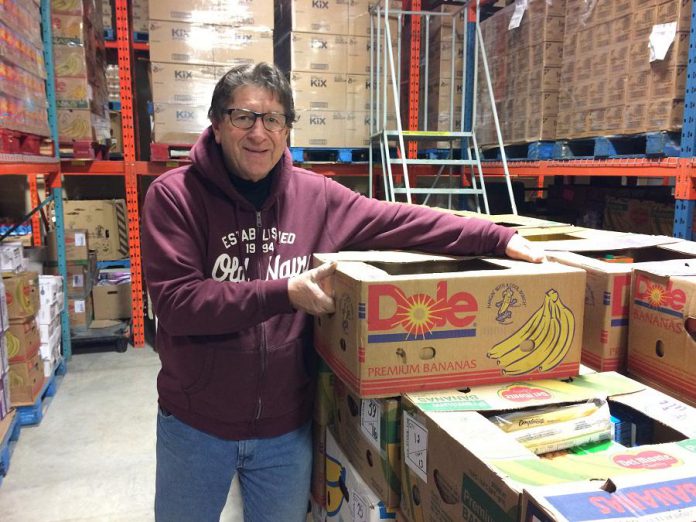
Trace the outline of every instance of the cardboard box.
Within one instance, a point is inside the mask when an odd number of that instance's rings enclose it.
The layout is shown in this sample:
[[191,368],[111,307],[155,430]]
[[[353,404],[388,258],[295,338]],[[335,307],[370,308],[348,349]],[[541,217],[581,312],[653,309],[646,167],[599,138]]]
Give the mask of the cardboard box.
[[[313,263],[339,261],[335,279],[335,291],[338,313],[315,319],[315,346],[337,376],[362,398],[388,397],[411,391],[429,390],[485,383],[537,378],[541,376],[566,377],[578,374],[584,302],[585,271],[555,263],[533,264],[504,259],[483,257],[459,258],[402,252],[343,252],[335,254],[315,254]],[[534,343],[525,337],[532,330],[543,337],[549,321],[559,333],[546,343],[538,342],[544,349],[531,358],[515,357],[522,344]],[[556,307],[563,322],[542,320]],[[541,321],[542,331],[536,332],[535,318]],[[542,362],[542,354],[553,354]]]
[[[581,375],[570,382],[547,380],[475,387],[460,391],[408,394],[402,396],[403,420],[403,486],[402,510],[409,520],[534,520],[525,516],[524,511],[530,502],[523,494],[541,501],[545,496],[535,486],[571,487],[583,501],[577,508],[594,508],[593,516],[542,517],[538,520],[597,520],[603,502],[592,503],[585,492],[592,488],[603,496],[601,489],[604,484],[621,484],[625,477],[634,476],[645,485],[662,483],[666,469],[678,476],[692,476],[696,460],[692,440],[683,440],[696,435],[696,410],[614,372]],[[596,453],[558,455],[553,458],[540,458],[486,418],[496,413],[546,405],[587,401],[595,398],[607,399],[611,412],[622,419],[620,434],[638,433],[635,442],[639,447],[621,447],[614,444],[612,449]],[[674,509],[675,504],[657,502],[656,512]]]
[[[90,251],[88,259],[84,261],[69,261],[66,265],[67,274],[66,275],[65,288],[69,297],[74,298],[84,298],[89,294],[96,279],[96,256],[94,251]],[[51,275],[59,275],[59,270],[57,265],[53,263],[48,263],[45,268],[46,272]]]
[[274,29],[273,10],[273,0],[246,0],[242,2],[235,0],[169,0],[165,2],[149,1],[149,18],[153,20],[192,23],[216,24],[234,27],[253,26],[269,30]]
[[386,520],[392,520],[396,518],[395,511],[386,507],[360,476],[343,452],[331,433],[327,430],[326,461],[326,471],[327,521],[361,520],[367,522]]
[[342,0],[282,0],[276,4],[277,13],[276,18],[282,26],[282,31],[298,31],[312,33],[349,34],[349,23],[348,10],[349,2]]
[[628,337],[628,371],[642,381],[654,383],[684,401],[696,405],[696,353],[694,349],[694,318],[696,314],[696,263],[688,261],[664,261],[644,265],[634,270],[631,282],[630,318],[631,324]]
[[3,273],[3,281],[8,314],[9,319],[22,319],[36,316],[40,302],[39,295],[38,274],[34,272],[21,272],[17,273]]
[[273,30],[246,28],[235,28],[219,25],[172,22],[152,20],[149,27],[150,59],[154,62],[185,63],[191,64],[231,66],[264,61],[273,62]]
[[37,323],[35,317],[31,317],[23,320],[15,320],[11,321],[9,329],[5,333],[7,343],[8,357],[10,364],[29,360],[38,351],[40,343],[40,338]]
[[72,298],[68,299],[68,306],[69,320],[71,328],[82,329],[88,328],[93,318],[93,308],[91,295],[86,296],[88,297],[78,299]]
[[21,271],[23,264],[23,245],[20,243],[2,243],[0,246],[0,271],[7,272],[14,272]]
[[66,229],[87,229],[89,237],[89,248],[96,251],[97,260],[116,260],[128,258],[128,225],[125,200],[64,200],[64,220]]
[[153,131],[154,141],[161,143],[193,145],[199,137],[200,133],[210,125],[208,118],[208,111],[209,105],[201,106],[192,106],[180,104],[154,103],[154,124]]
[[387,507],[398,508],[400,502],[401,448],[400,442],[401,426],[401,414],[399,398],[371,399],[362,399],[349,391],[338,378],[334,386],[336,409],[335,421],[331,429],[349,461],[370,488]]
[[[65,256],[67,261],[83,261],[88,259],[90,247],[88,233],[87,229],[82,228],[76,229],[70,229],[66,227],[64,231]],[[57,261],[56,233],[55,230],[51,230],[47,233],[48,259],[51,261]]]
[[29,360],[20,363],[10,364],[8,377],[9,381],[10,397],[12,406],[25,405],[33,404],[37,397],[43,385],[44,380],[43,365],[38,350]]
[[217,82],[227,70],[223,67],[208,65],[199,65],[151,62],[151,70],[152,98],[155,103],[164,103],[184,105],[202,106],[209,105],[212,98],[212,93]]
[[109,319],[116,320],[129,318],[132,316],[131,301],[131,284],[128,283],[114,285],[110,284],[108,285],[100,284],[95,286],[92,290],[92,295],[94,310],[94,319],[98,320],[103,319]]
[[292,32],[290,38],[290,69],[296,71],[354,74],[370,74],[370,61],[369,38],[364,36],[338,35],[318,33]]

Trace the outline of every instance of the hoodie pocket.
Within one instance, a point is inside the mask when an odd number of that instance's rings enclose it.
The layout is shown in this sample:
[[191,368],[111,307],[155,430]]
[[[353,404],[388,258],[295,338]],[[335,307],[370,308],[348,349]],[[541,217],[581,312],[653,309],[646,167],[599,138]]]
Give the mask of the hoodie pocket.
[[183,387],[183,391],[189,395],[192,395],[198,393],[206,388],[211,380],[215,364],[215,360],[217,351],[216,347],[204,351],[204,358],[200,373],[197,379],[187,386]]

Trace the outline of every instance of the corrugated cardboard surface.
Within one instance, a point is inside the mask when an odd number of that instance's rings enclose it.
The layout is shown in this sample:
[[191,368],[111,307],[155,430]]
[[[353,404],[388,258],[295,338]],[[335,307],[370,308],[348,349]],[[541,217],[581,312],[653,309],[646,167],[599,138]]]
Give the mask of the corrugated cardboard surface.
[[[554,263],[534,264],[495,258],[454,258],[402,252],[342,252],[337,254],[316,254],[315,262],[338,261],[335,290],[338,314],[316,318],[314,345],[332,369],[352,391],[364,398],[390,397],[410,390],[427,390],[513,380],[577,375],[580,356],[584,303],[585,271]],[[492,354],[492,348],[514,337],[535,313],[548,305],[566,308],[573,319],[573,330],[563,328],[553,352],[560,346],[566,347],[565,356],[540,372],[529,358],[512,367]]]
[[128,227],[125,200],[73,200],[64,202],[64,217],[65,227],[69,229],[87,229],[89,237],[89,247],[97,252],[97,260],[116,260],[128,257]]

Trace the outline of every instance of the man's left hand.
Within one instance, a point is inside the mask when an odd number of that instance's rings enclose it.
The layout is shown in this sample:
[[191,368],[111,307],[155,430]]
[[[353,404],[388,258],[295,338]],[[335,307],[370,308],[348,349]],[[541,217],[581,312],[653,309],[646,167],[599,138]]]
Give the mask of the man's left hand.
[[511,258],[536,263],[540,263],[546,261],[546,257],[544,251],[525,238],[518,234],[514,234],[508,243],[505,250],[505,255]]

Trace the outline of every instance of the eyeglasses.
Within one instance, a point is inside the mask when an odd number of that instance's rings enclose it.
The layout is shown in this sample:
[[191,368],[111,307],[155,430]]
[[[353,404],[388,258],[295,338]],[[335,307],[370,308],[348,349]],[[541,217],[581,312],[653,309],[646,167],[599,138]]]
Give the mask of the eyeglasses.
[[225,112],[228,116],[231,124],[236,127],[242,129],[247,130],[253,127],[257,119],[261,117],[264,128],[271,132],[278,132],[286,127],[287,117],[284,113],[272,112],[260,113],[245,109],[229,108]]

